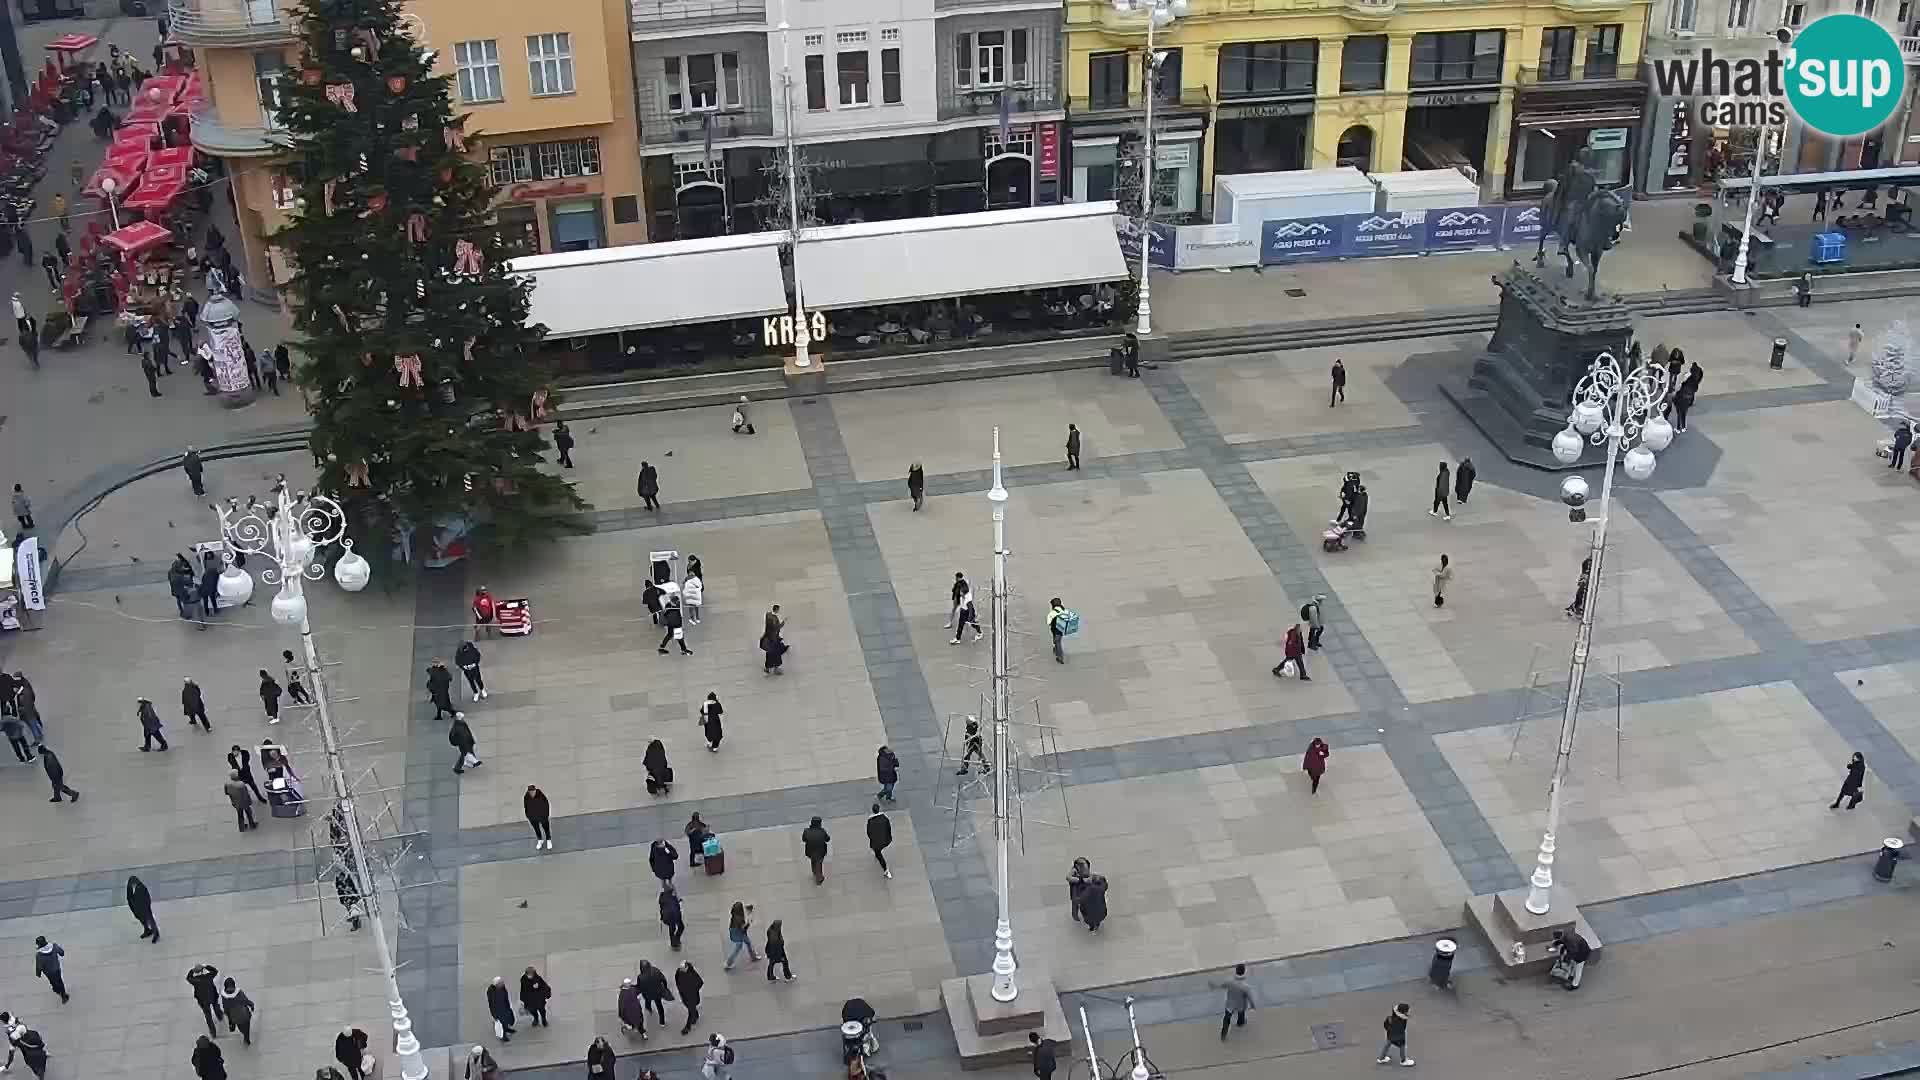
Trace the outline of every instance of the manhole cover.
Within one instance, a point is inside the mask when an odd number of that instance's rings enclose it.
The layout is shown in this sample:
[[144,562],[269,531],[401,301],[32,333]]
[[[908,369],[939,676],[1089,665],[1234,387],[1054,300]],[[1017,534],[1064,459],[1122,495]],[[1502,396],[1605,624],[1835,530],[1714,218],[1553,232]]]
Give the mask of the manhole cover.
[[1285,290],[1286,295],[1293,298],[1304,298],[1307,294],[1306,290],[1299,288],[1289,288]]
[[906,1020],[902,1025],[904,1030],[908,1032],[917,1032],[922,1030],[924,1026],[924,1022],[919,1020]]
[[1315,1048],[1319,1050],[1332,1050],[1345,1044],[1343,1022],[1332,1022],[1312,1025],[1310,1031]]

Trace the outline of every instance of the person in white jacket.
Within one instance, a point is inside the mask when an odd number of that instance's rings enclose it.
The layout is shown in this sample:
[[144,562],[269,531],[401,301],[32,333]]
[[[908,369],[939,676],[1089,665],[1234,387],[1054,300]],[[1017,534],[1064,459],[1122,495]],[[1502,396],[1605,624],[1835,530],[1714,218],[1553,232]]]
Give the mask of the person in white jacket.
[[723,1036],[717,1033],[709,1036],[708,1044],[703,1058],[702,1073],[705,1080],[731,1080],[731,1066],[734,1054]]
[[682,606],[689,622],[697,626],[701,621],[701,612],[704,594],[704,584],[702,578],[696,573],[691,573],[683,581],[681,591]]

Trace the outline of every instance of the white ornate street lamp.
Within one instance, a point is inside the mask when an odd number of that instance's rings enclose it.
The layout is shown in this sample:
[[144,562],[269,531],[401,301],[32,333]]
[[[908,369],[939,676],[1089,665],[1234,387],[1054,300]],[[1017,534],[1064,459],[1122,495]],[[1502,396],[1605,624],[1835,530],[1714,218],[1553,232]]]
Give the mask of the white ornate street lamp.
[[997,868],[996,894],[997,915],[991,996],[1002,1003],[1014,1001],[1018,994],[1010,910],[1009,851],[1011,839],[1010,776],[1010,696],[1007,558],[1005,539],[1005,514],[1009,495],[1003,484],[998,427],[994,428],[993,483],[988,493],[994,526],[994,564],[991,601],[991,700],[994,746],[993,755],[995,832]]
[[[369,583],[371,571],[365,559],[352,551],[352,541],[345,538],[347,516],[335,500],[323,494],[290,491],[283,474],[275,482],[273,504],[232,500],[224,507],[216,506],[224,541],[234,550],[266,559],[272,564],[260,573],[263,581],[281,586],[270,608],[275,621],[299,627],[309,688],[313,698],[329,778],[354,863],[344,869],[352,876],[373,931],[380,967],[385,979],[402,1080],[424,1080],[429,1075],[397,983],[397,971],[384,927],[376,881],[370,875],[368,858],[309,620],[303,584],[326,576],[325,564],[315,558],[325,546],[338,542],[346,550],[332,571],[336,582],[347,592],[359,592]],[[229,564],[228,572],[243,574]]]
[[1153,111],[1160,57],[1156,53],[1154,43],[1156,30],[1187,14],[1189,7],[1188,0],[1113,0],[1115,11],[1125,15],[1145,12],[1147,19],[1146,60],[1143,68],[1144,124],[1141,253],[1140,279],[1138,290],[1136,335],[1143,338],[1151,334],[1150,280],[1151,228],[1153,209],[1153,184],[1157,167]]
[[[1568,427],[1553,437],[1552,452],[1565,465],[1578,461],[1588,442],[1607,448],[1597,519],[1591,525],[1588,580],[1571,659],[1563,719],[1549,791],[1548,817],[1525,907],[1538,916],[1549,912],[1553,868],[1567,766],[1572,752],[1583,683],[1599,596],[1615,466],[1618,460],[1632,480],[1645,480],[1655,471],[1655,451],[1663,450],[1673,441],[1674,429],[1659,413],[1668,389],[1669,371],[1660,364],[1641,363],[1626,368],[1611,352],[1602,352],[1574,389]],[[1576,508],[1584,506],[1588,488],[1584,478],[1570,475],[1561,486],[1562,499]]]
[[[1747,286],[1751,239],[1760,198],[1764,164],[1766,158],[1769,127],[1767,111],[1772,105],[1771,88],[1767,79],[1762,78],[1762,109],[1761,122],[1757,131],[1752,175],[1743,228],[1730,278],[1731,284]],[[1776,30],[1773,36],[1783,48],[1791,44],[1792,31],[1783,27]]]
[[114,198],[118,183],[111,177],[102,177],[100,184],[101,189],[109,208],[114,230],[117,231],[120,227],[117,215],[117,205]]
[[810,339],[799,268],[798,246],[802,238],[802,217],[799,202],[799,167],[795,138],[795,82],[791,67],[791,30],[786,0],[781,0],[779,21],[777,27],[782,36],[783,132],[788,209],[789,244],[793,253],[793,272],[795,343],[794,367],[808,370],[811,366]]

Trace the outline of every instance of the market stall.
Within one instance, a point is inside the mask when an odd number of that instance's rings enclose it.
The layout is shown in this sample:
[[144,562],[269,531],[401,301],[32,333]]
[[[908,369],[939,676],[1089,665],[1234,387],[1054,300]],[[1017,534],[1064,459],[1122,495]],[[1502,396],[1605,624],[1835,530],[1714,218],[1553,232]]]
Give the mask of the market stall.
[[46,51],[61,70],[78,61],[78,55],[92,49],[98,42],[98,38],[93,35],[77,33],[67,33],[55,39],[46,46]]

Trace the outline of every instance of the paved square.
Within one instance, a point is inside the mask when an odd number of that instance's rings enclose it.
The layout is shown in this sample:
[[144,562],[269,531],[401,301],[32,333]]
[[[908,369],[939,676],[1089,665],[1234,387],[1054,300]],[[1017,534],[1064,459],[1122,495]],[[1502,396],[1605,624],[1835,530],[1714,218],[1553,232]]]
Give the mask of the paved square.
[[[1752,390],[1818,384],[1823,377],[1808,368],[1805,356],[1791,347],[1780,370],[1770,368],[1771,335],[1751,317],[1735,311],[1667,317],[1645,331],[1651,347],[1662,343],[1682,348],[1689,363],[1698,363],[1705,373],[1698,395],[1705,400],[1723,394]],[[1837,355],[1844,359],[1844,332]]]
[[547,454],[549,465],[575,483],[578,493],[600,511],[643,506],[636,485],[642,459],[657,468],[663,505],[808,487],[809,479],[795,435],[790,411],[780,401],[750,404],[749,410],[757,435],[734,435],[730,429],[731,405],[571,421],[570,426],[576,441],[573,470],[558,469],[557,456],[550,448]]
[[[1385,386],[1385,377],[1407,357],[1405,343],[1354,345],[1237,356],[1182,363],[1180,373],[1231,444],[1269,438],[1406,426],[1416,422],[1412,412]],[[1334,409],[1328,406],[1332,362],[1341,357],[1347,374],[1346,401]]]

